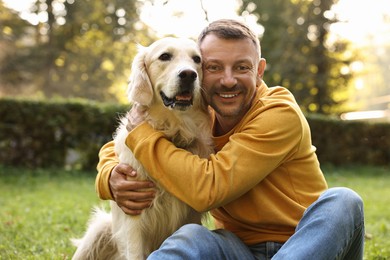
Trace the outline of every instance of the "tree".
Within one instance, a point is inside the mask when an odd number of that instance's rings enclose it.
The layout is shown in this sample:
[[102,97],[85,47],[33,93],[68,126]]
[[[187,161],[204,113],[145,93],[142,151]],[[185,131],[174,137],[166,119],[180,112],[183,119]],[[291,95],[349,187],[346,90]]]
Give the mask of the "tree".
[[26,76],[21,68],[21,64],[16,57],[18,53],[18,50],[22,44],[26,30],[30,24],[20,19],[16,13],[5,7],[2,1],[0,0],[0,87],[0,96],[6,94],[12,95],[18,93],[19,89],[17,87],[19,82],[23,80]]
[[31,11],[36,14],[37,18],[42,17],[39,22],[25,26],[25,35],[32,44],[19,46],[21,50],[13,58],[15,66],[7,69],[23,71],[27,76],[22,81],[20,85],[25,87],[27,83],[34,86],[35,91],[40,91],[44,97],[79,97],[98,100],[116,101],[118,89],[124,90],[132,58],[135,52],[136,42],[142,42],[146,39],[139,33],[143,28],[138,18],[137,9],[139,2],[123,0],[104,0],[100,1],[82,0],[38,0],[32,7]]
[[339,93],[346,91],[351,74],[341,73],[343,67],[348,66],[352,59],[347,53],[348,43],[339,41],[331,41],[329,28],[331,24],[337,21],[329,10],[336,0],[292,0],[288,1],[282,0],[259,0],[253,1],[243,0],[243,6],[241,11],[249,10],[258,15],[260,24],[264,26],[265,30],[261,40],[262,49],[267,62],[267,71],[264,76],[266,81],[271,85],[282,85],[288,88],[295,96],[304,111],[328,114],[335,112],[344,101],[344,97]]

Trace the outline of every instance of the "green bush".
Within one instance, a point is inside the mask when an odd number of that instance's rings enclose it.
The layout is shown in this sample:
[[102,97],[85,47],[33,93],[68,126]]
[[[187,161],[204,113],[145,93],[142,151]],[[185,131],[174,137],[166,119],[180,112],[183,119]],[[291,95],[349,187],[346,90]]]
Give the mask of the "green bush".
[[118,124],[119,115],[127,109],[124,105],[100,104],[85,101],[59,102],[33,101],[6,99],[1,99],[0,104],[0,163],[8,165],[34,167],[63,167],[68,166],[86,169],[95,168],[98,160],[97,156],[99,148],[107,141],[112,139],[112,134]]
[[317,152],[320,162],[338,165],[347,164],[360,164],[383,165],[390,165],[390,124],[386,123],[371,123],[360,121],[341,121],[341,120],[312,115],[307,117],[311,128],[313,145],[317,147]]
[[[112,139],[112,135],[118,123],[119,116],[125,112],[128,106],[116,104],[103,104],[84,101],[60,102],[35,101],[8,99],[0,99],[0,164],[16,166],[39,167],[63,167],[83,169],[94,169],[98,160],[97,154],[103,144]],[[349,122],[317,116],[309,115],[308,119],[312,132],[313,143],[317,148],[317,153],[321,163],[342,164],[357,164],[390,165],[390,124],[379,123],[373,124],[361,122]]]

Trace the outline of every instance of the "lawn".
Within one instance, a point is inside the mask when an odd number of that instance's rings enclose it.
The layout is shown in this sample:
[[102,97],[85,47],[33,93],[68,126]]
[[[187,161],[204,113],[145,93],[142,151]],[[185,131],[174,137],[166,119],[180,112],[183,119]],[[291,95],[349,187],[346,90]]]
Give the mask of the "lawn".
[[[88,172],[57,170],[33,170],[0,167],[0,188],[2,194],[0,198],[0,259],[71,259],[74,249],[69,240],[73,237],[78,237],[83,233],[91,208],[95,205],[107,206],[107,202],[102,202],[97,199],[94,189],[95,172]],[[323,168],[330,186],[346,186],[355,190],[364,198],[365,206],[367,239],[365,249],[365,259],[390,259],[390,190],[390,175],[389,168],[375,167],[334,167],[328,166]]]

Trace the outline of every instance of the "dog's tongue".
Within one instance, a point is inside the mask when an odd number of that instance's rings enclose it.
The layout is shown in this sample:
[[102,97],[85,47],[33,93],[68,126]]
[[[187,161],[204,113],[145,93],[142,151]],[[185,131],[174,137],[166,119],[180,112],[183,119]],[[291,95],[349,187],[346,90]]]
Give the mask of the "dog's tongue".
[[181,94],[176,96],[175,97],[176,101],[190,101],[192,99],[192,95],[190,94]]

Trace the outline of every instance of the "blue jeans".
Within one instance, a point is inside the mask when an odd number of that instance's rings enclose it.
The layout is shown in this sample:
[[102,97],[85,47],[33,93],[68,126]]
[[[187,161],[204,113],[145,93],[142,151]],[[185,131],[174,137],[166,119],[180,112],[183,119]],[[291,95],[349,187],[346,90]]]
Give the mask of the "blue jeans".
[[284,244],[272,242],[272,241],[249,246],[245,245],[241,240],[232,233],[226,230],[217,230],[211,231],[201,225],[189,224],[184,226],[163,242],[161,247],[150,255],[148,259],[166,260],[187,259],[275,259],[301,260],[312,259],[320,260],[341,259],[359,260],[363,258],[364,236],[364,216],[362,199],[352,190],[345,188],[331,188],[325,192],[306,210],[293,235]]

